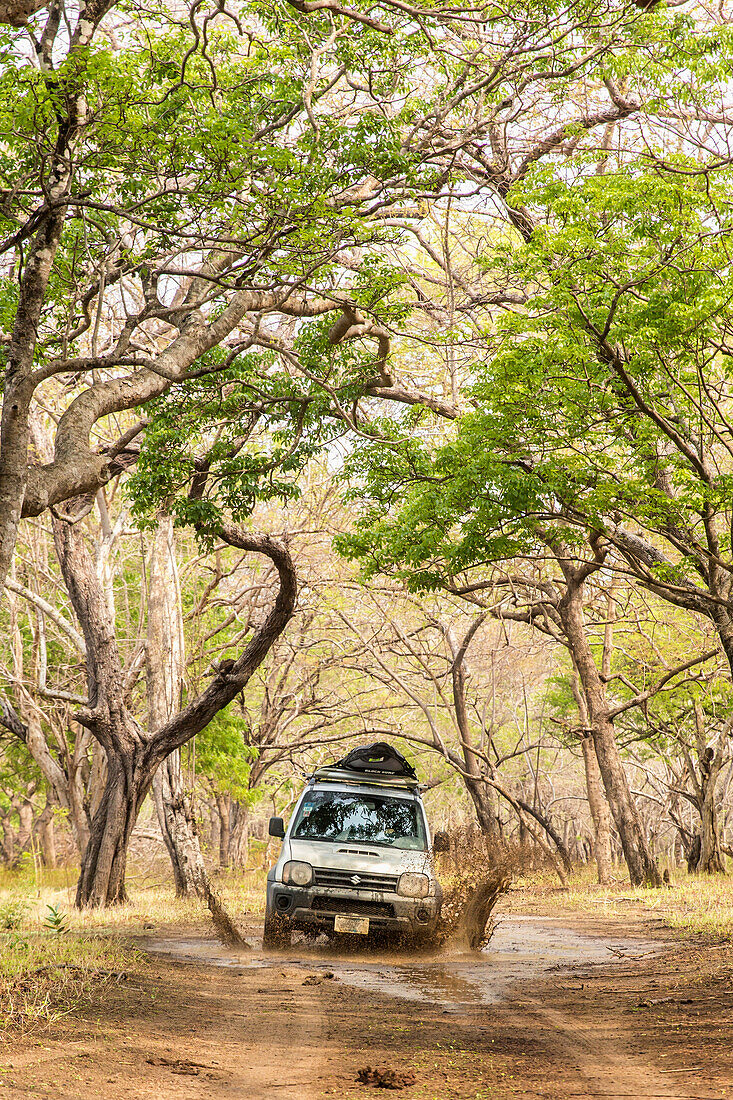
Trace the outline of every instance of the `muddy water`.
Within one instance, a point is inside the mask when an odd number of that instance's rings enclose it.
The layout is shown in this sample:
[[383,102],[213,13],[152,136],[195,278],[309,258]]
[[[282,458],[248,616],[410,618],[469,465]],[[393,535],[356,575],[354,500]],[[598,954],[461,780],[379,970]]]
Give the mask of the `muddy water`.
[[140,943],[149,952],[186,961],[241,969],[295,966],[313,976],[325,971],[344,984],[393,997],[442,1006],[445,1012],[459,1012],[470,1005],[499,1003],[527,983],[533,984],[553,972],[571,972],[577,977],[595,967],[621,958],[630,959],[656,952],[658,945],[635,939],[610,938],[577,931],[548,919],[519,916],[500,920],[488,946],[482,952],[466,953],[446,951],[434,956],[373,952],[364,947],[350,954],[321,945],[296,945],[288,954],[261,954],[259,943],[253,943],[256,954],[237,952],[208,939],[149,938]]

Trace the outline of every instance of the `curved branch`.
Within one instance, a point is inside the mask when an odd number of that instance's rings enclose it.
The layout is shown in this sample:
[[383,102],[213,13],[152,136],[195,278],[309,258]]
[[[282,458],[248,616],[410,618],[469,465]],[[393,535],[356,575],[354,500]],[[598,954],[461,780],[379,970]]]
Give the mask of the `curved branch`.
[[296,11],[306,14],[322,11],[327,11],[335,15],[340,15],[350,20],[361,23],[370,28],[388,35],[396,33],[392,28],[372,17],[353,8],[344,6],[335,0],[286,0]]
[[294,612],[297,596],[297,573],[290,553],[284,545],[267,535],[244,532],[234,525],[223,523],[217,533],[220,538],[230,545],[246,551],[262,554],[270,558],[278,572],[280,587],[274,606],[263,623],[257,630],[239,658],[229,667],[221,671],[204,691],[159,730],[151,735],[147,752],[153,764],[161,761],[171,752],[185,743],[201,730],[242,691],[287,625]]
[[81,658],[86,658],[86,647],[84,639],[68,620],[51,604],[38,594],[10,578],[6,582],[5,587],[10,591],[20,596],[37,608],[51,620],[57,627],[64,634],[70,639]]
[[[91,385],[75,398],[61,416],[56,433],[53,460],[43,465],[33,465],[28,470],[22,512],[25,518],[42,514],[49,507],[72,497],[95,491],[110,480],[121,466],[114,451],[101,453],[91,450],[90,437],[94,425],[105,416],[138,407],[168,391],[174,382],[185,380],[192,365],[206,352],[219,345],[236,329],[248,312],[280,312],[293,316],[314,316],[338,308],[338,303],[322,298],[308,300],[290,288],[279,291],[240,291],[234,294],[222,312],[209,321],[195,303],[189,307],[187,316],[179,322],[179,333],[154,361],[127,375]],[[138,432],[131,430],[119,442],[125,444]]]

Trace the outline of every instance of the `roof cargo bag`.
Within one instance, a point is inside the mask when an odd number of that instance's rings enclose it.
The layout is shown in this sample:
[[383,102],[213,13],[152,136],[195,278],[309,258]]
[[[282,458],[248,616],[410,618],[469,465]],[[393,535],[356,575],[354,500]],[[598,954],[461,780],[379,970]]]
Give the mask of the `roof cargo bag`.
[[353,750],[335,764],[335,768],[363,774],[386,775],[416,779],[416,773],[414,767],[394,748],[385,742],[378,742],[373,744],[359,747]]

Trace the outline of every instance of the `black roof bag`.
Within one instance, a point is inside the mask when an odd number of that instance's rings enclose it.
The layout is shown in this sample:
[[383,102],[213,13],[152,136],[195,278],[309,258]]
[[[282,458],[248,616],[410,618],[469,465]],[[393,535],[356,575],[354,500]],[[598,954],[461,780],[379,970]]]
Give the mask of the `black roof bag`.
[[373,744],[357,747],[336,763],[335,767],[341,769],[364,774],[376,774],[407,777],[417,779],[415,769],[395,748],[384,742],[378,742]]

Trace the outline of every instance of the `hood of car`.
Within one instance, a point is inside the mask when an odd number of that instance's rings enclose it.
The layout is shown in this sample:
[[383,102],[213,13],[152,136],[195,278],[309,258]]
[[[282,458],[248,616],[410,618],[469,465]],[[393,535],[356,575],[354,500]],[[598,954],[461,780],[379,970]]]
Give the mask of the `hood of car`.
[[350,842],[337,842],[311,841],[291,839],[287,846],[291,850],[285,858],[309,863],[314,867],[354,871],[355,876],[362,872],[389,875],[399,875],[406,871],[414,871],[431,874],[430,860],[427,852],[384,847]]

